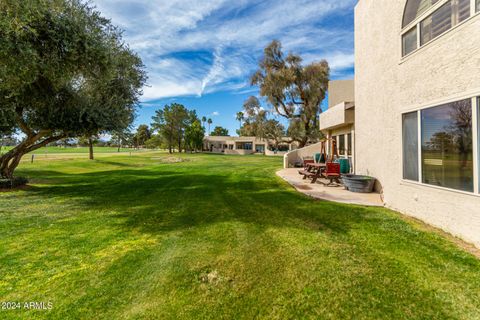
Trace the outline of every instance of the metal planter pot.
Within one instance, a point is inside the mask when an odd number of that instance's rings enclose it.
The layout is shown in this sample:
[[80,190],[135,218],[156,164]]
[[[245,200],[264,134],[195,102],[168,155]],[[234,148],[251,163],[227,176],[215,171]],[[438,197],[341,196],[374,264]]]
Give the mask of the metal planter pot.
[[355,175],[351,174],[344,174],[346,175],[342,175],[342,180],[344,185],[349,191],[357,193],[371,193],[373,190],[375,182],[376,179],[368,176]]

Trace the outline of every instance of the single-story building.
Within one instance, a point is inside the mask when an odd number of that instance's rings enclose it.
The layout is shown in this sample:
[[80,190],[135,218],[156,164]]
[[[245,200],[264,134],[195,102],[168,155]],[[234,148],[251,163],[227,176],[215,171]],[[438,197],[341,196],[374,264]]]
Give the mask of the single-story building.
[[267,139],[262,139],[255,137],[241,137],[219,136],[208,136],[204,138],[204,151],[214,153],[235,154],[239,155],[254,154],[262,154],[272,156],[278,155],[282,157],[285,153],[298,147],[297,142],[292,142],[287,138],[283,138],[281,143],[276,148],[274,141]]

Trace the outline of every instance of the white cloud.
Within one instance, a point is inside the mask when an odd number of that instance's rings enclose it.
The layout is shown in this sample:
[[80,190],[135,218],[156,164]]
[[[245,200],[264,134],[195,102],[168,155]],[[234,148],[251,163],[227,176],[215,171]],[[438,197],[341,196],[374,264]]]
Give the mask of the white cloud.
[[94,0],[99,10],[116,24],[125,30],[125,40],[143,59],[149,75],[149,86],[144,89],[143,101],[151,101],[162,98],[190,95],[200,96],[205,93],[220,91],[245,91],[250,89],[248,79],[256,67],[264,46],[274,39],[281,40],[286,51],[296,51],[304,57],[306,62],[327,58],[330,62],[333,74],[353,65],[353,35],[350,26],[329,28],[322,24],[323,20],[333,14],[341,14],[352,9],[357,0],[268,0],[264,1],[250,0],[229,1],[225,0],[136,0]]
[[218,116],[221,114],[217,111],[214,112],[210,115],[214,116]]

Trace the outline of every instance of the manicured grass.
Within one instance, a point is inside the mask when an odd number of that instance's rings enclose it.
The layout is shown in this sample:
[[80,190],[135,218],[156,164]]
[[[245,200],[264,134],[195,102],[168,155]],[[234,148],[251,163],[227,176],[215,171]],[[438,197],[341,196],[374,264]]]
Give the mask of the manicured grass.
[[0,296],[2,301],[50,301],[54,308],[49,311],[16,310],[0,312],[1,319],[372,319],[480,319],[480,261],[436,233],[423,231],[419,226],[386,209],[344,205],[312,200],[297,193],[273,174],[281,165],[282,159],[251,156],[181,155],[187,162],[175,163],[167,154],[107,155],[95,161],[86,160],[23,162],[19,173],[31,178],[33,186],[25,190],[0,193]]
[[[46,154],[69,153],[88,153],[90,148],[86,147],[47,147],[45,148],[41,148],[34,152],[34,154],[42,155]],[[94,153],[114,153],[118,152],[118,147],[94,147]],[[140,151],[130,148],[121,148],[119,152],[136,152]],[[1,151],[4,152],[11,149],[13,147],[2,147]]]

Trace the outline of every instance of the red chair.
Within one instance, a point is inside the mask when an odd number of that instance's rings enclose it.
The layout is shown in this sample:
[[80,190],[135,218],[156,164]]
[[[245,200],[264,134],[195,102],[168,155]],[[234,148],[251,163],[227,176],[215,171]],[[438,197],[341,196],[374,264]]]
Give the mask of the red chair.
[[326,168],[322,173],[322,177],[331,181],[327,184],[323,183],[324,185],[329,186],[334,184],[334,180],[337,185],[340,185],[340,176],[341,178],[340,169],[340,165],[339,163],[327,162],[326,164]]

